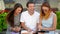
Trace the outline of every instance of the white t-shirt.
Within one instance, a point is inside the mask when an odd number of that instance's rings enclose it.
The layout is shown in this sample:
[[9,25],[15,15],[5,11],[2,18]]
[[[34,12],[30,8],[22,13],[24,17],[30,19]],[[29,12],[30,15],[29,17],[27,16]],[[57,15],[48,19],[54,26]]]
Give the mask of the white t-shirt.
[[24,22],[26,26],[34,31],[36,30],[36,24],[38,23],[39,19],[39,13],[35,11],[34,10],[34,14],[32,16],[27,12],[29,11],[24,11],[26,12],[22,12],[20,22]]

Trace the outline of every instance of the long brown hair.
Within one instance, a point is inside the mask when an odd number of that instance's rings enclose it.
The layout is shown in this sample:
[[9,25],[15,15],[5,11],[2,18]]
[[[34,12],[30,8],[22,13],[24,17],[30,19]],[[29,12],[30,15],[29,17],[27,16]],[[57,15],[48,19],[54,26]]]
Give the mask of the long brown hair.
[[[40,18],[42,19],[45,18],[43,19],[48,19],[51,11],[51,8],[48,2],[44,2],[41,7]],[[49,9],[49,10],[45,16],[45,14],[42,8],[43,7],[48,7]]]
[[15,10],[19,7],[21,7],[22,9],[21,14],[23,10],[23,8],[21,4],[20,3],[16,3],[18,4],[15,4],[14,9],[8,13],[6,20],[7,20],[8,24],[10,24],[11,27],[14,27],[14,14]]

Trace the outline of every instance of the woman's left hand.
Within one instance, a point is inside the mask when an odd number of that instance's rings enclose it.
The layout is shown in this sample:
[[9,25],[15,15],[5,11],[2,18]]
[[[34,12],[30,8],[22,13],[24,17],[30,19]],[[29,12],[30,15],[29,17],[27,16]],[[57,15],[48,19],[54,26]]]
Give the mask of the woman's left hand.
[[38,26],[38,30],[42,30],[42,28],[39,24]]
[[17,27],[15,28],[16,32],[18,32],[22,29],[19,27]]

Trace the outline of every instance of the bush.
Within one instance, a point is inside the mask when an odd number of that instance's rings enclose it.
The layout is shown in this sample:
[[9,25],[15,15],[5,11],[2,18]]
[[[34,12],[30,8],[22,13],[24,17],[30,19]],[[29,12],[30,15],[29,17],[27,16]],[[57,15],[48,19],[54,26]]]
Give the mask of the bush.
[[56,11],[57,19],[57,29],[60,29],[60,11]]
[[0,32],[4,31],[3,30],[3,29],[7,29],[7,25],[6,20],[7,13],[6,12],[1,14],[0,15]]

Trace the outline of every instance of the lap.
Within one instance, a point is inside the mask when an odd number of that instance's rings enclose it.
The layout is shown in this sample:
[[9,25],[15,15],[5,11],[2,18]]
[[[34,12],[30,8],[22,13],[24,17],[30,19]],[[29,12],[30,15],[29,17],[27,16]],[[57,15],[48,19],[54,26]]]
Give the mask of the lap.
[[8,30],[7,29],[6,34],[20,34],[20,32],[15,32]]
[[21,33],[27,33],[29,32],[25,30],[21,30]]
[[29,33],[34,34],[36,34],[32,31],[33,32],[29,32],[26,30],[21,30],[21,34],[31,34]]

